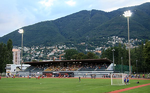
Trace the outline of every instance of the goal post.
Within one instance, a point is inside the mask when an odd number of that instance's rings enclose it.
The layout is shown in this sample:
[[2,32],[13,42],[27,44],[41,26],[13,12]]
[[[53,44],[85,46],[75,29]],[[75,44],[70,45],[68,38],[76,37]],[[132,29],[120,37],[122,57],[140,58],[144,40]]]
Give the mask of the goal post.
[[111,73],[111,85],[125,85],[124,80],[125,77],[126,79],[127,74],[123,73]]

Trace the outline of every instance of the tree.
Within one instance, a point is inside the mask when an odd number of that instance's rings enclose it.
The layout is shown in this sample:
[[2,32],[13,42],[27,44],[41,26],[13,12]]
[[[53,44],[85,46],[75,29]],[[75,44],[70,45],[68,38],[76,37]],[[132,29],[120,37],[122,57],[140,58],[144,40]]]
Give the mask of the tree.
[[78,54],[75,54],[70,58],[75,59],[78,57]]
[[10,38],[7,42],[7,64],[12,64],[13,57],[13,53],[12,50],[13,49],[12,40]]
[[78,52],[78,51],[74,49],[67,49],[69,50],[65,50],[65,55],[64,56],[66,60],[71,60],[72,56],[79,53]]
[[3,65],[2,66],[2,72],[5,72],[5,67],[7,63],[7,47],[4,43],[3,45],[2,56]]
[[33,59],[32,62],[37,62],[37,60]]
[[95,54],[91,52],[88,52],[87,55],[87,59],[98,59],[98,56]]
[[13,56],[12,50],[13,46],[12,45],[12,41],[9,39],[7,43],[7,45],[3,43],[0,43],[0,73],[5,72],[6,63],[7,64],[12,64]]
[[3,62],[4,64],[3,57],[3,43],[0,43],[0,73],[4,72],[3,71]]
[[69,50],[65,50],[65,55],[64,56],[66,60],[75,59],[98,59],[99,57],[95,54],[91,52],[88,52],[87,55],[81,52],[82,53],[78,53],[78,51],[74,49],[67,49]]
[[123,49],[120,43],[119,42],[118,51],[118,63],[121,64],[121,60],[122,62],[121,57],[123,57]]
[[112,60],[113,60],[112,55],[112,48],[108,48],[108,49],[102,51],[102,55],[101,58],[106,58]]
[[149,70],[150,72],[150,67],[149,69],[150,65],[150,41],[147,41],[144,48],[143,53],[144,51],[144,57],[145,61],[144,59],[146,65],[145,66],[148,72]]
[[85,59],[85,54],[83,53],[78,53],[76,59]]
[[[126,46],[124,44],[123,47],[120,43],[119,46],[114,46],[116,47],[109,48],[105,50],[103,50],[101,58],[102,56],[102,58],[106,58],[112,60],[113,60],[113,54],[112,50],[115,49],[114,54],[114,63],[118,65],[119,64],[121,64],[121,60],[123,63],[123,65],[128,65],[127,59],[128,59],[127,53],[128,55],[128,50],[126,50]],[[122,56],[122,60],[121,59]]]
[[128,62],[128,50],[126,50],[126,46],[124,44],[123,47],[123,60],[122,60],[124,65],[130,64]]

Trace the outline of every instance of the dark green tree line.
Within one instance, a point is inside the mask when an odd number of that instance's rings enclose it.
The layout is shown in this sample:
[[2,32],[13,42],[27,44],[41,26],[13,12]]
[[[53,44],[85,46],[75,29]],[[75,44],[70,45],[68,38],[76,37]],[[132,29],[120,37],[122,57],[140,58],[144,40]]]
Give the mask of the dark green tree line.
[[[143,43],[137,47],[132,49],[131,50],[131,57],[130,55],[131,59],[132,73],[141,73],[139,72],[143,73],[150,72],[150,67],[149,69],[150,65],[150,41],[147,41],[145,45]],[[129,63],[128,48],[127,50],[125,45],[118,44],[120,45],[110,48],[106,49],[108,50],[104,50],[103,49],[101,58],[106,58],[112,60],[113,60],[113,54],[112,50],[115,49],[114,54],[114,60],[115,64],[117,64],[121,65],[123,61],[123,65],[129,65]]]
[[106,49],[108,50],[103,50],[102,53],[101,58],[106,58],[112,60],[113,60],[113,50],[112,52],[113,48],[115,50],[114,53],[114,60],[115,64],[121,64],[121,61],[123,61],[123,64],[127,65],[128,63],[127,56],[128,58],[128,50],[126,50],[125,46],[120,44],[117,46],[113,47]]
[[145,67],[147,71],[145,72],[150,71],[150,41],[147,41],[145,45],[143,51],[145,52],[143,53],[144,57]]
[[69,50],[65,50],[65,55],[64,56],[66,60],[77,59],[75,60],[82,59],[98,59],[99,57],[95,54],[91,52],[86,53],[88,54],[81,53],[83,52],[79,53],[77,50],[73,49],[67,49]]
[[12,64],[13,57],[12,48],[13,48],[12,41],[10,38],[7,42],[7,45],[3,43],[0,43],[0,73],[7,71],[5,70],[6,64]]

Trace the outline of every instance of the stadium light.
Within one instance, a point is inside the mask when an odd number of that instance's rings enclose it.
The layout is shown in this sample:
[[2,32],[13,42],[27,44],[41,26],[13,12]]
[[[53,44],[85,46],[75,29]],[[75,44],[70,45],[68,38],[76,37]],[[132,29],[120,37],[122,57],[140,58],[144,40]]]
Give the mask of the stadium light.
[[22,49],[21,47],[21,70],[22,72],[22,68],[23,56],[23,36],[24,30],[23,29],[19,29],[19,31],[18,32],[22,34],[22,38],[21,45]]
[[112,49],[113,55],[113,72],[114,70],[114,53],[115,49]]
[[130,18],[132,14],[130,10],[126,11],[125,11],[123,15],[125,15],[123,16],[127,18],[128,31],[128,44],[129,56],[129,73],[131,76],[131,67],[130,54],[130,41],[129,36],[130,38],[129,33],[129,16]]
[[131,17],[132,14],[130,10],[126,11],[125,11],[123,15],[126,17]]

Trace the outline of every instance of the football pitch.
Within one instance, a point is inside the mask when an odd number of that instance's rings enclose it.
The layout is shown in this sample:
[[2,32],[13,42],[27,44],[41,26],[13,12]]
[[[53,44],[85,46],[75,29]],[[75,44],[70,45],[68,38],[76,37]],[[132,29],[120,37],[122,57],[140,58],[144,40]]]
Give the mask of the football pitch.
[[[111,80],[109,79],[95,79],[85,78],[81,78],[81,82],[79,82],[78,78],[51,78],[37,79],[33,78],[29,79],[25,78],[2,78],[0,81],[0,93],[106,93],[117,90],[127,88],[144,84],[150,83],[150,80],[138,80],[130,79],[130,84],[128,85],[111,85]],[[146,86],[130,90],[122,92],[123,93],[150,93],[150,85],[148,86]],[[136,84],[137,81],[141,82],[138,84]]]

